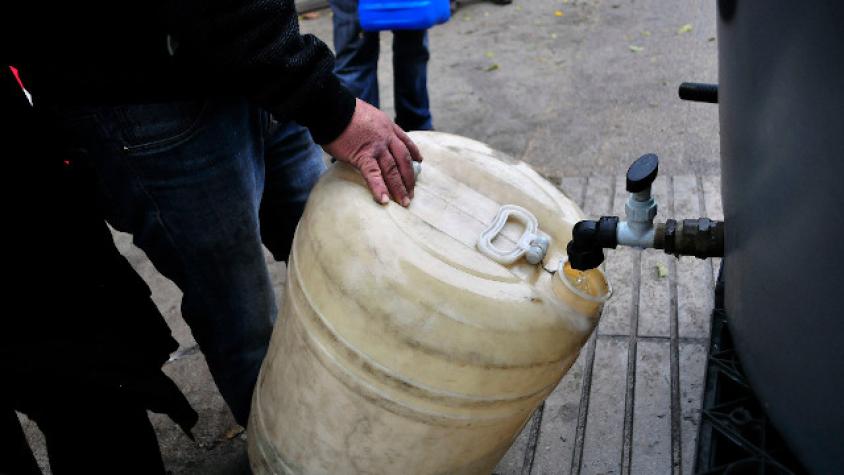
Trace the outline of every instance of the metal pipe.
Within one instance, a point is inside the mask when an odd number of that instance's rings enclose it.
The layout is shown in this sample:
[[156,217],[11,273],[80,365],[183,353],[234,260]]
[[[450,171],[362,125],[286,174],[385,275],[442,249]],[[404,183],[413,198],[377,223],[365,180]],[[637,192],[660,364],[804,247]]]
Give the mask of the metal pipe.
[[679,97],[683,100],[708,103],[718,103],[718,84],[697,83],[685,82],[679,86]]
[[644,226],[640,223],[631,223],[624,221],[618,223],[617,232],[617,244],[625,246],[639,248],[641,249],[654,247],[655,235],[655,228],[652,223]]
[[654,248],[663,249],[666,253],[678,257],[682,255],[693,256],[703,259],[711,257],[724,257],[724,222],[711,220],[707,218],[698,219],[686,219],[679,223],[675,220],[671,219],[656,226]]
[[643,249],[651,248],[664,250],[665,253],[676,256],[693,256],[703,259],[713,257],[724,257],[724,222],[706,218],[686,219],[679,222],[671,218],[664,223],[643,223],[620,221],[615,216],[604,216],[598,221],[581,221],[576,224],[572,240],[568,245],[567,250],[572,267],[578,270],[587,270],[599,266],[604,260],[603,248],[615,248],[619,245]]

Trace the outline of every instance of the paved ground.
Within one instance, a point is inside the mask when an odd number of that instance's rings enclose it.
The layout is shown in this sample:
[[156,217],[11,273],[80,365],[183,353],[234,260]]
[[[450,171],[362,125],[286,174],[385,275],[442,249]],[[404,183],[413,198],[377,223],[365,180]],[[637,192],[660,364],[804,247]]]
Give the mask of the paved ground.
[[[482,2],[464,3],[452,21],[431,31],[430,93],[436,128],[481,140],[529,163],[559,186],[593,216],[623,212],[623,173],[631,160],[646,152],[657,152],[663,161],[656,189],[662,215],[720,217],[717,107],[678,101],[676,87],[683,80],[717,81],[714,3],[709,0],[516,0],[512,6],[498,6]],[[715,263],[684,259],[676,262],[654,252],[616,251],[609,254],[605,269],[615,288],[596,335],[590,340],[577,363],[529,424],[495,472],[504,474],[555,473],[646,473],[689,472],[692,467]],[[177,381],[201,415],[193,444],[165,418],[153,415],[168,468],[175,473],[227,474],[245,472],[244,442],[210,379],[203,359],[179,315],[180,293],[130,244],[127,236],[119,235],[118,244],[153,287],[154,297],[183,347],[165,370]],[[382,106],[390,112],[392,103],[389,34],[382,35]],[[330,41],[331,19],[325,10],[317,20],[303,21],[303,29]],[[43,446],[33,425],[26,424],[41,461],[45,460]],[[282,265],[271,263],[273,277],[281,285],[286,273]],[[659,278],[659,267],[669,272]]]
[[[717,43],[715,39],[715,4],[709,0],[515,0],[513,5],[504,7],[477,0],[463,5],[450,23],[434,28],[430,35],[431,56],[429,84],[435,128],[477,139],[529,163],[548,176],[560,176],[622,173],[632,159],[646,152],[659,153],[665,172],[675,174],[718,175],[717,106],[679,101],[676,87],[683,81],[717,82]],[[392,112],[392,79],[390,34],[382,34],[380,69],[382,108]],[[324,12],[320,19],[303,22],[303,29],[325,39],[331,39],[331,18]],[[685,25],[691,25],[691,32],[677,33]]]
[[[619,250],[609,252],[604,268],[614,287],[614,294],[605,307],[598,329],[571,370],[529,423],[495,472],[500,474],[619,473],[647,474],[692,473],[693,468],[713,292],[718,262],[684,258],[678,261],[658,251]],[[720,182],[717,176],[678,175],[658,178],[653,190],[663,213],[679,216],[710,216],[715,219],[723,219],[720,198]],[[588,176],[562,179],[562,188],[592,216],[622,213],[626,196],[623,176]]]

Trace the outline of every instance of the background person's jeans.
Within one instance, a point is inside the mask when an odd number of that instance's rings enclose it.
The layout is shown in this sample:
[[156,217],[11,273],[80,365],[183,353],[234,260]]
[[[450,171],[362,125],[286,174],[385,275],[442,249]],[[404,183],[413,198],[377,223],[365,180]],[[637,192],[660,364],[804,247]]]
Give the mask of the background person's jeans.
[[[377,68],[379,53],[379,32],[366,32],[361,29],[357,14],[358,0],[329,0],[333,13],[333,37],[336,54],[335,72],[346,86],[358,97],[374,106],[379,107]],[[427,65],[429,58],[427,32],[423,30],[394,30],[393,35],[393,55],[395,122],[405,130],[430,130],[432,125],[427,88]]]
[[277,259],[287,258],[292,235],[309,193],[324,168],[321,149],[314,144],[307,130],[293,123],[277,124],[266,112],[240,98],[150,104],[57,109],[57,118],[69,144],[73,145],[75,159],[94,168],[97,175],[108,221],[117,229],[129,233],[162,274],[174,281],[183,292],[182,313],[206,358],[215,382],[240,425],[247,424],[252,392],[267,348],[277,309],[262,246],[262,237]]

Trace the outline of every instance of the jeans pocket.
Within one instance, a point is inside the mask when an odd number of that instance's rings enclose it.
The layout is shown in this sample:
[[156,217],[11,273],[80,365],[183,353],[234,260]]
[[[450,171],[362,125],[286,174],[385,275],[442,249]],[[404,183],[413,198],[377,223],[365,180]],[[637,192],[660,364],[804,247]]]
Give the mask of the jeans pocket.
[[120,126],[124,152],[135,155],[142,155],[162,152],[177,146],[188,141],[201,129],[202,119],[209,102],[202,100],[178,101],[157,103],[122,105],[118,112],[121,122]]

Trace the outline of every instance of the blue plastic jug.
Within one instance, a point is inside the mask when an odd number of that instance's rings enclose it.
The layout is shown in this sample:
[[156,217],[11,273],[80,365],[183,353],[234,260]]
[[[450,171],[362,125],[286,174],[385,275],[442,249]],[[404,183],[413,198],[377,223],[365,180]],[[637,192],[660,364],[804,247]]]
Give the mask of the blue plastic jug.
[[450,17],[450,9],[449,0],[359,0],[358,10],[361,27],[367,31],[396,30],[416,30],[427,29],[437,24],[445,23]]

